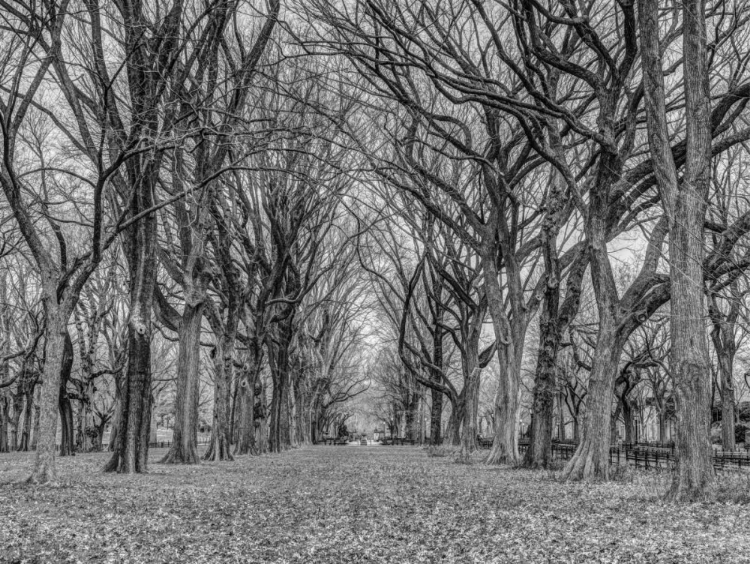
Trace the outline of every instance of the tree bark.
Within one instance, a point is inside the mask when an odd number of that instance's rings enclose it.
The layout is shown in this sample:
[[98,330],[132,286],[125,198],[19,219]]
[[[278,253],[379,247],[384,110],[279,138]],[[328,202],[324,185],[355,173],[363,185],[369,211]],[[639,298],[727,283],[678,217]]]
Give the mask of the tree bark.
[[33,420],[34,406],[34,390],[33,389],[26,389],[24,393],[25,405],[21,427],[19,451],[28,452],[31,448],[31,439]]
[[481,379],[481,370],[479,358],[479,341],[481,333],[481,319],[468,330],[468,337],[465,341],[462,359],[464,382],[464,386],[459,399],[462,403],[463,423],[461,429],[461,448],[459,459],[467,462],[470,456],[477,448],[478,403]]
[[230,422],[230,389],[234,371],[234,352],[236,335],[232,332],[231,334],[217,335],[217,347],[214,352],[214,375],[215,381],[213,422],[210,446],[204,456],[204,460],[233,460],[231,449]]
[[[71,373],[73,361],[73,347],[69,332],[65,332],[63,361],[60,378],[59,407],[61,426],[61,435],[60,456],[70,456],[75,454],[74,425],[72,404],[67,391],[67,386]],[[29,417],[29,428],[31,421]]]
[[733,365],[737,347],[735,340],[735,327],[740,312],[741,298],[734,282],[730,287],[732,291],[730,309],[728,315],[724,316],[719,307],[717,295],[712,295],[709,304],[709,313],[713,326],[711,333],[718,364],[721,387],[722,419],[721,427],[722,431],[722,449],[729,451],[735,450],[736,405],[733,372]]
[[[112,457],[103,471],[125,473],[146,473],[147,469],[152,397],[151,349],[153,301],[157,270],[156,248],[157,234],[156,217],[151,213],[127,229],[124,247],[131,272],[130,285],[130,315],[128,321],[128,356],[126,373],[120,389],[119,416],[112,428],[117,430]],[[136,196],[132,199],[130,214],[134,216],[152,207],[155,178],[150,168],[155,166],[152,160],[143,172],[143,177],[134,188]]]
[[254,392],[255,386],[255,367],[248,361],[240,382],[239,388],[240,400],[240,413],[238,429],[238,441],[235,454],[240,455],[248,454],[253,451],[255,440],[255,415],[254,410],[255,396]]
[[0,391],[0,453],[6,453],[10,451],[8,438],[10,402],[8,396],[2,391]]
[[708,348],[704,323],[703,234],[710,177],[711,139],[711,122],[705,17],[706,7],[704,0],[687,0],[681,4],[683,17],[683,53],[686,129],[686,169],[680,184],[676,166],[670,149],[659,35],[658,3],[639,0],[639,13],[644,73],[644,95],[646,102],[650,149],[663,206],[669,222],[669,242],[671,301],[670,329],[672,342],[670,363],[674,382],[677,421],[676,468],[667,498],[674,501],[697,501],[713,495],[715,481],[710,440],[710,412],[711,380],[708,362]]
[[55,303],[47,297],[46,302],[46,311],[47,325],[45,333],[46,350],[40,401],[40,430],[33,470],[28,482],[35,484],[54,484],[57,480],[55,461],[58,409],[60,386],[60,380],[64,361],[67,330],[67,321],[68,315]]
[[586,407],[586,415],[584,419],[583,437],[573,457],[568,463],[563,473],[564,480],[609,479],[610,422],[613,392],[617,369],[622,350],[622,343],[618,342],[612,317],[600,314],[600,328],[590,376]]
[[442,434],[441,436],[442,426],[443,398],[443,393],[432,388],[431,393],[430,420],[430,445],[440,445],[442,442]]
[[504,310],[502,291],[500,286],[494,248],[486,249],[482,256],[482,264],[484,271],[485,289],[496,340],[500,372],[500,376],[495,401],[495,434],[492,448],[486,460],[487,464],[515,464],[519,462],[518,443],[518,422],[520,411],[520,360],[518,352],[519,345],[517,341],[518,335],[511,334],[511,327]]
[[185,307],[179,329],[179,346],[177,372],[177,388],[175,402],[175,419],[173,439],[170,449],[161,462],[169,464],[195,464],[199,463],[197,447],[198,403],[200,376],[200,338],[203,315],[204,302],[200,301],[192,304],[186,300]]
[[289,352],[293,317],[289,317],[278,330],[278,343],[274,345],[268,339],[269,358],[273,384],[272,399],[270,412],[269,431],[269,451],[273,453],[279,453],[291,447],[289,412],[290,377],[289,370]]
[[558,313],[560,293],[559,288],[560,272],[559,261],[556,255],[556,242],[549,233],[544,247],[546,284],[539,324],[539,349],[536,368],[529,445],[524,460],[524,465],[533,468],[547,468],[552,460],[552,435],[554,400],[556,389],[556,367],[557,353],[561,340],[561,330]]
[[[583,438],[563,473],[565,480],[609,479],[609,457],[610,439],[609,426],[612,402],[619,361],[624,343],[618,337],[618,329],[620,301],[609,258],[607,235],[608,189],[591,190],[589,216],[586,223],[586,232],[591,269],[591,277],[599,318],[597,341],[593,357],[586,402],[586,417],[584,421]],[[604,151],[599,160],[596,182],[596,186],[607,186],[614,171],[619,170],[618,155]]]

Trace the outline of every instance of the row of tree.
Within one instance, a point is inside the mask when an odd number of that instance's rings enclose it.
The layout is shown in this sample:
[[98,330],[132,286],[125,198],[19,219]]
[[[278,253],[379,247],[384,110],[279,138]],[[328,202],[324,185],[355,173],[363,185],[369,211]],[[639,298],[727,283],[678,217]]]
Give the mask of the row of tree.
[[[568,479],[607,478],[612,412],[627,409],[628,374],[658,366],[669,378],[676,414],[678,464],[670,497],[681,500],[709,496],[713,482],[709,436],[712,378],[706,325],[710,324],[725,421],[735,421],[733,361],[745,308],[744,273],[750,263],[747,247],[750,213],[747,203],[748,20],[745,0],[661,2],[423,0],[407,4],[394,0],[288,2],[213,1],[47,0],[38,3],[0,2],[4,48],[0,82],[3,155],[0,179],[6,201],[7,260],[30,270],[27,341],[5,339],[8,362],[41,380],[35,482],[53,481],[58,406],[67,393],[74,348],[69,328],[74,325],[82,383],[103,369],[91,362],[105,319],[122,328],[113,453],[108,470],[145,471],[151,422],[155,332],[177,341],[173,440],[166,462],[195,463],[202,346],[208,355],[214,390],[209,459],[228,459],[266,440],[272,453],[318,437],[342,413],[337,408],[377,376],[402,379],[408,413],[430,393],[430,440],[439,443],[444,400],[451,406],[450,439],[459,438],[464,457],[476,448],[483,372],[490,364],[497,375],[492,413],[494,440],[488,463],[519,463],[518,439],[524,367],[535,350],[529,466],[549,465],[560,367],[586,371],[585,391],[575,392],[586,412],[577,452],[564,471]],[[652,356],[643,328],[657,317],[668,320],[669,358]],[[640,247],[633,276],[617,277],[618,246],[628,238]],[[113,308],[108,297],[119,280],[128,277],[127,296]],[[95,285],[105,285],[98,299],[88,297]],[[596,311],[581,307],[590,294]]]
[[[731,361],[734,346],[732,304],[743,309],[736,285],[746,269],[745,143],[748,137],[745,110],[748,100],[746,7],[743,2],[615,2],[459,1],[402,3],[391,0],[372,0],[355,4],[314,2],[314,49],[346,57],[358,79],[364,78],[375,110],[371,128],[378,128],[381,152],[370,159],[371,170],[391,192],[385,200],[411,212],[401,215],[399,228],[409,231],[410,265],[393,264],[384,296],[387,308],[400,310],[398,350],[404,364],[424,386],[455,400],[454,411],[464,411],[463,450],[474,448],[478,375],[494,346],[500,371],[494,410],[495,436],[489,462],[518,462],[518,424],[522,363],[529,324],[538,313],[539,328],[529,464],[545,466],[549,461],[553,405],[560,350],[572,345],[569,333],[579,313],[583,284],[589,280],[596,303],[595,335],[586,396],[586,417],[578,449],[564,472],[568,479],[608,477],[611,413],[622,354],[636,330],[669,303],[670,371],[676,402],[678,465],[670,495],[674,499],[696,499],[711,491],[713,480],[709,434],[711,385],[704,295],[708,295],[719,338],[714,340],[723,376],[727,414],[733,416]],[[645,244],[637,274],[626,285],[617,287],[612,246],[634,230],[642,230]],[[461,354],[463,399],[450,388],[440,344],[446,334]],[[485,310],[493,324],[494,342],[487,350],[477,345]],[[397,238],[387,255],[405,247]]]

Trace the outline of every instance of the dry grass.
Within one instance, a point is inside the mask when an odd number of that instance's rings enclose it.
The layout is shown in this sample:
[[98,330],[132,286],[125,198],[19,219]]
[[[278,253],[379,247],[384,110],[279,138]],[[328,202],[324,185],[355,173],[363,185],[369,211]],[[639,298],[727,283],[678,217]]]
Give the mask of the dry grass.
[[[559,483],[547,472],[453,463],[451,455],[431,457],[422,449],[410,447],[317,447],[297,450],[279,456],[243,457],[234,462],[202,464],[196,467],[153,465],[149,476],[103,475],[99,470],[107,455],[83,455],[58,461],[62,484],[59,488],[40,488],[16,483],[26,475],[31,454],[0,455],[0,548],[0,562],[302,562],[747,562],[750,554],[750,506],[733,504],[668,505],[658,501],[667,483],[668,475],[636,473],[622,481],[591,485]],[[153,461],[164,453],[152,452]]]

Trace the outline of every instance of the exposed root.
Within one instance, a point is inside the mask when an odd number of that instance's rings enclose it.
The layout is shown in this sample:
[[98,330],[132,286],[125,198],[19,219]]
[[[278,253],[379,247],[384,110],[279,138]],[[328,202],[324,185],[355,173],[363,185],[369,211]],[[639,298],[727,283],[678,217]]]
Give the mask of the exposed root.
[[585,440],[578,448],[576,452],[564,469],[561,478],[564,481],[584,481],[609,480],[609,460],[599,460],[598,453],[590,441]]

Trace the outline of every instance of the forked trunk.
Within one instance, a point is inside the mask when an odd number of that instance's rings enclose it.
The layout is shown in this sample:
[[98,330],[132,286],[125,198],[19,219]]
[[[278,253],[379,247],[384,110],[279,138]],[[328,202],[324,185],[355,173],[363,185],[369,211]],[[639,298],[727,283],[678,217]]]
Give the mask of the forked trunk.
[[[127,367],[124,378],[118,386],[120,394],[119,417],[113,427],[117,429],[116,441],[111,459],[105,466],[104,471],[124,473],[146,473],[147,469],[151,414],[152,390],[151,351],[153,304],[158,262],[156,257],[157,231],[157,221],[154,214],[148,214],[126,230],[123,244],[130,272],[130,312],[128,320],[128,346]],[[145,162],[134,181],[130,212],[131,216],[136,216],[153,206],[156,180],[159,165],[158,159]]]

